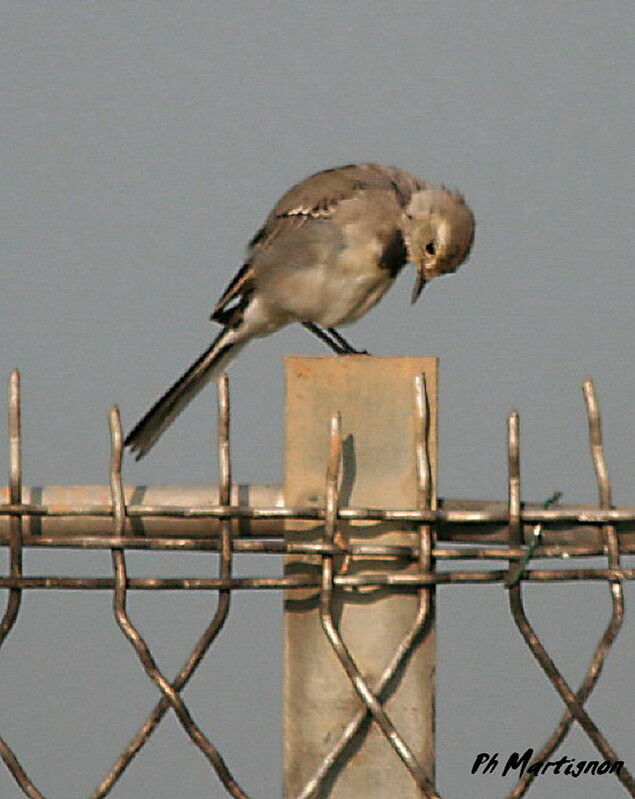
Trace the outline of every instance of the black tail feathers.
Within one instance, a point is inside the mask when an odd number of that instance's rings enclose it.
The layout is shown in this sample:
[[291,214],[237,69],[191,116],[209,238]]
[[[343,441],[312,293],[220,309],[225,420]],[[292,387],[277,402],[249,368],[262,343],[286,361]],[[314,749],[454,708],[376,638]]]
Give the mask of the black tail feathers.
[[247,342],[233,340],[234,334],[231,329],[225,329],[186,371],[151,408],[141,419],[125,439],[125,445],[134,452],[137,460],[143,457],[152,447],[162,434],[210,380],[218,377],[225,371],[229,364]]

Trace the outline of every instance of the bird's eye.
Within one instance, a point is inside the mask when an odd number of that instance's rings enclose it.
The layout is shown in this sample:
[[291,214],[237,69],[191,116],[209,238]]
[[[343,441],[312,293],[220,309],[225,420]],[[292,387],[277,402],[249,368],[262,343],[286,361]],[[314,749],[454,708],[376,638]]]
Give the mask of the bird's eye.
[[425,251],[428,255],[433,256],[436,254],[436,245],[434,241],[432,241],[425,245]]

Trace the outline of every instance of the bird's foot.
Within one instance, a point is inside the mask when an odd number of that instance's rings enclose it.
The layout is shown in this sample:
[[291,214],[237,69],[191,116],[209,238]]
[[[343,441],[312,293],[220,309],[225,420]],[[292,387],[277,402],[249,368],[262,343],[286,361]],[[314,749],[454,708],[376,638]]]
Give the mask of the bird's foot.
[[326,329],[327,331],[337,343],[341,350],[341,354],[360,355],[369,355],[370,353],[365,350],[358,350],[351,345],[336,329],[331,327]]
[[368,351],[355,349],[335,328],[328,328],[324,329],[312,322],[304,321],[303,326],[319,338],[325,343],[338,355],[371,355]]
[[350,349],[343,349],[336,354],[340,355],[372,355],[366,350],[357,350],[351,347]]

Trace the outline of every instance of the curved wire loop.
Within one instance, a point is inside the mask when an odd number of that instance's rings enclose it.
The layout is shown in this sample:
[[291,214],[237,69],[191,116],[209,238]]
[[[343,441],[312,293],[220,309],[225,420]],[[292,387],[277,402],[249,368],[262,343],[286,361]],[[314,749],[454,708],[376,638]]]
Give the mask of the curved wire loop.
[[[415,431],[415,451],[417,475],[417,508],[422,509],[436,509],[436,502],[432,501],[432,474],[429,447],[430,422],[427,390],[424,374],[414,379]],[[414,620],[373,689],[380,702],[384,701],[398,673],[418,642],[423,639],[434,618],[435,596],[434,586],[420,588],[418,595],[418,603]],[[296,799],[310,799],[317,794],[318,790],[370,715],[368,708],[364,705],[343,729],[336,741],[321,762],[311,778],[297,795]],[[429,572],[433,567],[432,550],[434,546],[433,527],[429,524],[419,525],[419,565],[422,572]]]
[[[164,695],[154,708],[92,795],[90,799],[101,799],[108,794],[133,759],[145,744],[166,713],[170,705]],[[221,588],[215,614],[203,632],[189,656],[172,682],[174,690],[180,693],[187,684],[225,624],[230,607],[231,591],[226,588]],[[218,440],[219,462],[219,504],[229,506],[231,501],[231,467],[229,431],[230,427],[230,412],[229,389],[227,376],[223,375],[218,382]],[[220,539],[219,579],[225,581],[231,579],[233,551],[232,547],[231,518],[221,518]]]
[[[22,501],[22,458],[21,435],[21,397],[20,372],[15,368],[11,373],[8,386],[9,477],[9,504],[20,505]],[[22,791],[30,799],[44,799],[43,795],[31,781],[12,750],[5,740],[0,736],[0,755]],[[22,578],[22,553],[23,541],[22,514],[12,514],[9,518],[9,570],[11,577]],[[3,644],[16,622],[21,605],[22,589],[18,587],[13,587],[8,590],[7,606],[0,622],[0,647]]]
[[[322,584],[319,603],[320,620],[326,636],[353,686],[365,706],[365,712],[369,713],[391,746],[400,758],[427,799],[440,799],[428,777],[406,743],[397,731],[384,709],[376,693],[371,690],[361,674],[336,625],[333,612],[333,590],[334,584],[333,561],[333,551],[322,553]],[[326,483],[326,509],[324,531],[324,544],[332,544],[335,538],[339,497],[339,478],[341,466],[342,444],[340,414],[335,414],[330,421],[330,444]]]
[[[236,799],[248,799],[247,795],[237,783],[221,755],[195,722],[178,691],[165,677],[159,669],[145,641],[130,619],[126,606],[127,594],[127,575],[125,557],[123,548],[114,546],[112,552],[115,586],[113,607],[116,620],[118,625],[135,650],[147,675],[154,683],[162,694],[165,701],[173,710],[188,736],[208,760],[229,794]],[[109,417],[111,440],[110,481],[113,510],[113,531],[115,538],[120,538],[124,532],[126,511],[121,472],[123,441],[118,407],[111,410]]]
[[[591,669],[597,658],[593,659],[592,664],[578,695],[574,694],[546,650],[529,621],[524,608],[521,579],[517,584],[509,584],[508,591],[510,608],[513,618],[530,650],[567,707],[567,712],[564,717],[569,725],[561,732],[562,721],[543,749],[555,742],[554,748],[565,736],[574,718],[579,723],[605,760],[616,762],[619,758],[595,723],[584,708],[582,703],[586,697],[579,695],[590,680]],[[520,523],[520,457],[519,414],[515,411],[510,414],[508,421],[508,479],[509,545],[514,548],[521,543],[522,529]],[[614,773],[631,795],[635,795],[635,781],[626,768],[622,768]],[[608,479],[603,458],[597,457],[601,450],[601,438],[593,450],[593,444],[598,442],[592,433],[592,449],[595,454],[594,463],[605,471],[607,481],[602,483],[601,492],[606,490]],[[523,775],[510,797],[522,796],[531,784],[530,775]],[[599,413],[593,419],[593,431],[599,431]],[[513,576],[514,564],[510,559],[510,580]],[[605,499],[610,502],[610,493]],[[599,674],[594,675],[596,682]],[[591,427],[591,412],[589,418]]]

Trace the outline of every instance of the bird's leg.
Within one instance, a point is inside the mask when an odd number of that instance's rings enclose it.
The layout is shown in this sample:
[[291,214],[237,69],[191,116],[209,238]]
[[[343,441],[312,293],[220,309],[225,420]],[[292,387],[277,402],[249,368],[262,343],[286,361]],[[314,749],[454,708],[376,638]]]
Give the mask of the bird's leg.
[[338,355],[346,354],[350,351],[346,349],[335,340],[330,337],[325,330],[321,328],[317,325],[311,322],[306,321],[302,322],[303,326],[323,341]]
[[334,328],[331,327],[326,329],[328,332],[336,341],[341,347],[343,352],[347,354],[362,354],[369,355],[368,351],[364,350],[357,350]]

